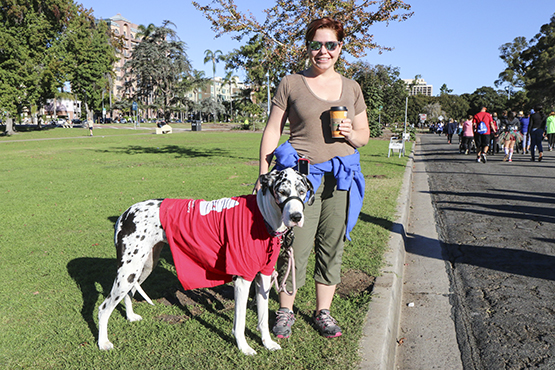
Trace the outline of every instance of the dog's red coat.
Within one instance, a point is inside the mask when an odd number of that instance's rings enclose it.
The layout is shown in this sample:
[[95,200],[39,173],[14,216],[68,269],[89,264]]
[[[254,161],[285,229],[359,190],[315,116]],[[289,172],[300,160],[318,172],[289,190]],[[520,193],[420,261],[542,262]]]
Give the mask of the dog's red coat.
[[258,208],[255,195],[242,196],[211,201],[183,199],[164,199],[160,209],[160,219],[170,246],[180,282],[186,290],[199,288],[214,287],[231,281],[234,275],[240,276],[249,281],[253,280],[258,272],[267,275],[271,275],[277,260],[280,248],[280,238],[271,236],[267,229],[262,215]]

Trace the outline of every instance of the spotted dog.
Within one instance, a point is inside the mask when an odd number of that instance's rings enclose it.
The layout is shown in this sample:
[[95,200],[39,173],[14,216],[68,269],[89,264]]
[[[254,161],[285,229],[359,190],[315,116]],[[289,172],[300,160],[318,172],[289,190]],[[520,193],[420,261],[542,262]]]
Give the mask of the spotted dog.
[[279,252],[281,235],[289,228],[296,226],[302,227],[304,220],[304,200],[309,193],[308,205],[312,204],[314,196],[312,186],[305,176],[292,169],[273,171],[260,177],[261,189],[256,194],[222,199],[213,201],[165,199],[161,200],[149,200],[135,204],[123,213],[116,222],[114,240],[117,252],[118,266],[117,273],[111,292],[99,308],[99,330],[98,345],[101,350],[110,350],[114,346],[108,339],[107,328],[110,315],[121,300],[125,301],[126,315],[129,321],[142,320],[141,316],[134,313],[132,307],[132,296],[138,291],[148,303],[154,304],[140,286],[156,266],[163,245],[170,244],[179,280],[186,289],[191,289],[216,286],[234,280],[235,310],[233,332],[238,348],[246,355],[257,354],[248,344],[244,336],[247,300],[251,282],[257,277],[258,326],[264,346],[270,350],[277,350],[281,347],[271,339],[268,327],[268,298],[271,285],[271,277]]

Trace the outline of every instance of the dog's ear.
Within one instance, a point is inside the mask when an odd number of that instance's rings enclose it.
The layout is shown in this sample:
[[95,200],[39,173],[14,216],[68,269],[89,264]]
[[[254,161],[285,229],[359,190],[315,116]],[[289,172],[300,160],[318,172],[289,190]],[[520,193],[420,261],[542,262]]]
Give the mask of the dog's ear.
[[314,203],[315,197],[314,189],[312,183],[307,179],[306,175],[302,174],[301,175],[306,186],[307,187],[307,191],[309,195],[309,198],[307,202],[307,205],[310,206]]
[[265,195],[267,190],[272,187],[275,180],[279,171],[275,170],[274,170],[270,172],[262,175],[260,175],[259,180],[261,187],[262,194]]

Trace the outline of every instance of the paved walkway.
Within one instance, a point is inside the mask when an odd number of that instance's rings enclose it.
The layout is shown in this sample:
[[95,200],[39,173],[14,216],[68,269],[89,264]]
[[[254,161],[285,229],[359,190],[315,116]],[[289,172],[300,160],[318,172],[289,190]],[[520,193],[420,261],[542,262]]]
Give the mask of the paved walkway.
[[399,218],[393,227],[386,268],[377,280],[361,347],[364,369],[491,369],[526,368],[555,369],[555,268],[555,206],[555,162],[553,153],[545,152],[544,162],[530,162],[530,157],[515,152],[512,163],[502,161],[503,155],[488,156],[488,164],[476,163],[475,156],[458,154],[457,145],[448,145],[444,136],[422,134],[409,163],[399,201]]

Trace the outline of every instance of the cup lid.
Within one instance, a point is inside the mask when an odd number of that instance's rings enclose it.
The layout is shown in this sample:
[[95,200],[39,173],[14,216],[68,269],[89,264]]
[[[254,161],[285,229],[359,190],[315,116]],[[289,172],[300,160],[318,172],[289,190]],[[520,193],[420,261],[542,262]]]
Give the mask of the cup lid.
[[348,110],[347,107],[343,106],[332,106],[331,109],[331,111],[346,111]]

